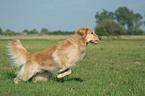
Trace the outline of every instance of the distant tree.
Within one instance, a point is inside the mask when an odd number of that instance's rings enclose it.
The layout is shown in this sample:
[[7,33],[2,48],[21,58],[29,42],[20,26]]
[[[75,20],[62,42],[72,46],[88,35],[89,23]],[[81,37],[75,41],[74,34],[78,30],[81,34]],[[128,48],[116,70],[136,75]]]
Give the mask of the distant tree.
[[26,29],[22,32],[27,32],[25,33],[29,34],[29,30]]
[[119,23],[117,23],[114,21],[110,19],[106,19],[104,20],[100,23],[96,25],[95,30],[97,32],[99,32],[97,34],[101,35],[114,37],[120,35],[125,34],[126,31],[125,30],[124,26],[123,26]]
[[98,11],[97,14],[95,16],[96,20],[97,19],[96,23],[101,23],[103,20],[108,19],[114,19],[114,13],[112,12],[108,12],[107,10],[103,9],[103,12],[99,13]]
[[0,28],[0,36],[2,33],[3,32],[1,26]]
[[115,14],[116,20],[124,26],[127,26],[127,34],[133,34],[133,22],[134,16],[133,11],[131,11],[126,7],[119,7],[115,12]]
[[136,31],[134,35],[145,35],[145,31],[141,29],[140,28],[137,32]]
[[140,29],[139,28],[142,24],[143,22],[141,20],[143,17],[138,13],[134,14],[132,10],[130,10],[126,7],[119,7],[115,12],[115,14],[116,20],[124,26],[127,26],[127,34],[131,34],[132,35],[136,34],[136,31],[137,33]]
[[[144,24],[145,27],[145,21],[143,22]],[[145,18],[145,15],[144,16]]]
[[5,33],[6,32],[13,32],[9,29],[6,29]]
[[140,26],[144,23],[145,26],[145,20],[144,22],[142,21],[141,21],[143,17],[142,18],[141,14],[137,13],[136,14],[132,12],[134,11],[130,10],[126,7],[120,7],[116,10],[114,11],[116,12],[109,12],[104,9],[103,8],[103,12],[99,13],[98,11],[97,14],[96,13],[95,18],[98,20],[96,21],[97,25],[100,23],[101,23],[105,20],[109,19],[115,21],[116,21],[124,26],[124,28],[126,28],[127,32],[126,30],[126,34],[130,35],[134,35],[139,34],[137,35],[145,34],[142,32],[144,31],[140,29]]
[[126,7],[119,7],[115,12],[115,14],[116,20],[124,26],[125,25],[129,22],[130,22],[133,17],[130,16],[132,16],[132,12],[130,12],[130,10]]
[[132,35],[141,33],[138,31],[142,31],[140,30],[140,26],[141,26],[143,22],[141,20],[143,17],[138,13],[136,14],[134,14],[133,25],[133,30]]
[[49,32],[48,29],[44,28],[42,28],[40,33],[47,34]]
[[2,35],[7,35],[12,36],[17,35],[17,33],[9,29],[8,29],[4,32],[2,32]]
[[38,34],[38,31],[35,29],[31,30],[30,30],[29,34]]

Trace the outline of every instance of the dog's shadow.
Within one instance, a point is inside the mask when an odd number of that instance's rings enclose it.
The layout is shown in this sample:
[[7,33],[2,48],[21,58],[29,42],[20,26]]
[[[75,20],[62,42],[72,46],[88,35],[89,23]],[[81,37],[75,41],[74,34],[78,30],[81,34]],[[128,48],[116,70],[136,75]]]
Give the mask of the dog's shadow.
[[7,73],[8,79],[13,79],[17,76],[15,74],[11,73]]
[[80,78],[70,78],[66,77],[64,78],[53,78],[54,81],[61,82],[62,83],[66,81],[73,81],[82,82],[84,81]]

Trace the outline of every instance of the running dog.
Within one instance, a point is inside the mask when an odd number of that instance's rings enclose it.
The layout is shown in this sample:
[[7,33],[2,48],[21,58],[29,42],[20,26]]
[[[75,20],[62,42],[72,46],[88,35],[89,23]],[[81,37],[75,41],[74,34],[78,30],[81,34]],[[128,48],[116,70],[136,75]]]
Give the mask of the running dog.
[[97,41],[102,39],[101,38],[101,37],[95,34],[95,33],[91,28],[85,27],[81,27],[75,34],[68,39],[60,42],[42,51],[36,52],[35,54],[31,55],[22,45],[19,40],[10,41],[9,44],[9,50],[11,57],[14,62],[13,65],[17,67],[22,66],[21,70],[19,72],[15,79],[14,77],[14,81],[17,85],[20,79],[24,81],[25,81],[29,80],[32,76],[36,76],[34,78],[35,81],[43,80],[46,81],[47,79],[51,77],[52,74],[57,74],[57,78],[61,78],[67,75],[71,74],[71,68],[73,68],[79,60],[81,60],[84,56],[86,52],[87,45],[90,43],[93,44],[97,44]]

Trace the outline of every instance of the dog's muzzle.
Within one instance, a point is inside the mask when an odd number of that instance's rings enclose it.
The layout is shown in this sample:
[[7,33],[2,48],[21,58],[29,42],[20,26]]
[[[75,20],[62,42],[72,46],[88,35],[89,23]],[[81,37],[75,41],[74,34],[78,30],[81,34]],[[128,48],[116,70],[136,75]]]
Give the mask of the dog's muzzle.
[[100,41],[102,38],[101,36],[98,37]]

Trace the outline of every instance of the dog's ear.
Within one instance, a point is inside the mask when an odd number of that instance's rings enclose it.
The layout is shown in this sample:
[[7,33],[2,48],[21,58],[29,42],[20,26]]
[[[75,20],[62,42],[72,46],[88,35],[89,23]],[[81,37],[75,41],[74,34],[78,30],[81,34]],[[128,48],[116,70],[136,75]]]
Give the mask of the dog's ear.
[[86,27],[82,27],[76,32],[80,35],[82,35],[87,34],[88,28]]

